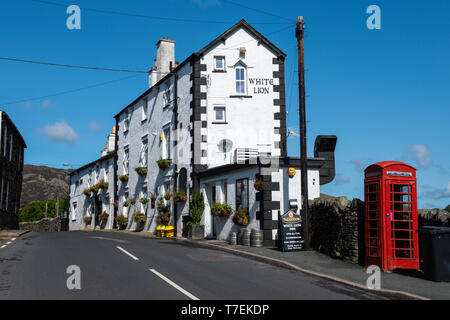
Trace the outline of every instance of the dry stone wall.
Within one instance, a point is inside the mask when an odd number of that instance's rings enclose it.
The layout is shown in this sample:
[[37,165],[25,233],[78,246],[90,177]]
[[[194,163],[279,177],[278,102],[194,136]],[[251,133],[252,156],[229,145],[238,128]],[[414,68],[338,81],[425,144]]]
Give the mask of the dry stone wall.
[[330,197],[325,198],[319,198],[309,201],[310,213],[311,246],[315,249],[332,257],[342,259],[357,264],[364,265],[364,202],[358,199],[349,200],[345,197],[340,197],[336,198]]

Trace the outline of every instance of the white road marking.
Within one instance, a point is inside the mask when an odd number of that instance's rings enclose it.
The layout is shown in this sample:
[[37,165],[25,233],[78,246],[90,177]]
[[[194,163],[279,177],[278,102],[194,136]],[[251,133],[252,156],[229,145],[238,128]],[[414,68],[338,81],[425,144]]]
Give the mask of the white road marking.
[[16,239],[16,238],[12,238],[11,241],[17,240]]
[[121,243],[126,243],[124,244],[128,243],[128,241],[120,240],[121,239],[116,239],[101,237],[91,237],[89,238],[97,239],[106,240],[115,241]]
[[148,269],[152,272],[168,283],[175,288],[193,300],[201,300],[176,284],[169,279],[164,276],[157,271],[153,269]]
[[139,260],[140,259],[136,257],[122,248],[118,246],[117,247],[117,248],[129,256],[135,260]]
[[6,245],[4,245],[0,247],[2,249],[6,247]]
[[12,243],[11,241],[10,241],[5,244],[8,245]]

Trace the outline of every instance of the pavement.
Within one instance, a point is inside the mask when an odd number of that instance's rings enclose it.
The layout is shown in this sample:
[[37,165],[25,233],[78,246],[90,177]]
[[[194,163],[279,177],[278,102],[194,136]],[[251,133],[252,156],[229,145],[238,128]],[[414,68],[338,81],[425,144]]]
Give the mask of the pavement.
[[[328,279],[239,256],[231,252],[218,251],[216,247],[208,247],[191,241],[158,239],[121,232],[79,231],[75,232],[43,233],[30,232],[17,238],[5,247],[0,249],[0,299],[47,299],[54,300],[103,299],[126,300],[132,299],[143,300],[278,300],[386,300],[385,296],[378,295],[377,292],[365,290]],[[72,286],[77,283],[79,278],[80,289],[71,290]],[[205,245],[221,245],[209,243]]]
[[[224,241],[218,240],[193,240],[179,237],[167,239],[180,243],[187,243],[201,247],[219,250],[276,266],[292,270],[300,271],[304,273],[358,288],[364,290],[368,290],[392,299],[446,300],[450,300],[450,282],[435,282],[425,279],[422,273],[417,271],[401,270],[390,273],[381,272],[381,279],[380,283],[381,287],[379,290],[371,290],[367,289],[367,280],[370,275],[365,272],[367,268],[341,260],[332,258],[328,256],[315,251],[283,252],[274,247],[254,247],[238,245],[233,246]],[[148,233],[125,231],[116,231],[106,230],[103,232],[125,233],[145,237],[161,239],[152,234]]]

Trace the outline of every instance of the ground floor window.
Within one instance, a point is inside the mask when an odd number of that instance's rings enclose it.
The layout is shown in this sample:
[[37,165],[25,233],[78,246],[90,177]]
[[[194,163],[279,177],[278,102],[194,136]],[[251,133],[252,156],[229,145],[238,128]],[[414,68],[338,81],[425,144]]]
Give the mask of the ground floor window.
[[249,206],[248,183],[248,178],[244,178],[246,179],[240,179],[236,180],[236,209],[240,208],[242,209],[246,209],[248,213]]

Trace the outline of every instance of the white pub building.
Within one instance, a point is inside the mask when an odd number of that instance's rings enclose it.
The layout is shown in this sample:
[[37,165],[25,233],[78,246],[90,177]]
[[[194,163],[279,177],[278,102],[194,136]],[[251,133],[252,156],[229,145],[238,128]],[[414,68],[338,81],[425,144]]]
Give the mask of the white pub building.
[[[181,63],[175,62],[175,41],[165,38],[158,41],[155,65],[149,70],[149,88],[115,116],[116,124],[101,158],[73,172],[71,176],[71,229],[82,229],[84,216],[94,216],[106,211],[110,214],[105,228],[115,228],[114,217],[121,215],[129,217],[128,229],[135,230],[137,226],[131,217],[136,212],[142,212],[148,217],[143,232],[155,232],[158,214],[155,203],[141,204],[138,200],[181,190],[187,193],[188,201],[179,203],[169,199],[172,214],[170,222],[175,228],[176,235],[181,236],[189,216],[189,198],[193,190],[199,190],[204,194],[205,208],[202,218],[206,238],[228,239],[230,232],[236,232],[241,226],[235,225],[231,217],[216,217],[210,211],[214,203],[227,203],[234,209],[246,209],[249,214],[249,229],[263,230],[265,246],[276,244],[278,214],[288,211],[290,201],[297,200],[300,207],[300,171],[289,175],[288,168],[300,168],[299,158],[287,157],[286,141],[285,54],[245,21],[241,20],[199,51],[194,53]],[[334,179],[334,160],[335,136],[318,136],[315,143],[314,158],[308,159],[308,177],[309,199],[320,197],[320,186]],[[95,195],[87,196],[81,192],[104,178],[108,180],[109,186]],[[254,184],[256,180],[265,182],[263,190],[256,190]],[[160,168],[157,162],[166,159],[167,168]],[[135,206],[124,206],[131,199],[136,199]],[[136,173],[138,168],[147,168],[146,172]]]

